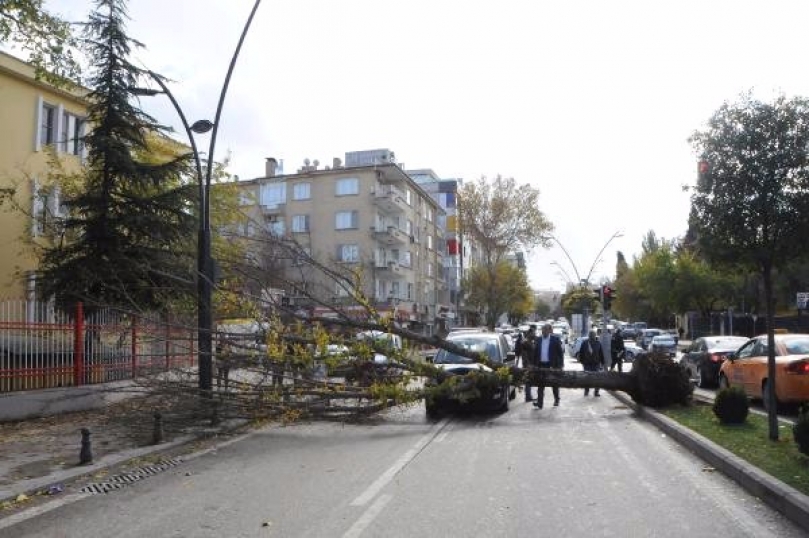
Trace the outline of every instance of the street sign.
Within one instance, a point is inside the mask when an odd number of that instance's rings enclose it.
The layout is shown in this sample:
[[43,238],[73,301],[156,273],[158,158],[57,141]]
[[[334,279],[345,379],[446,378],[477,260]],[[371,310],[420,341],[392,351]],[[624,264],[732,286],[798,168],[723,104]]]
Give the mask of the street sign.
[[809,292],[798,292],[796,301],[797,305],[797,309],[803,310],[808,308],[809,304]]

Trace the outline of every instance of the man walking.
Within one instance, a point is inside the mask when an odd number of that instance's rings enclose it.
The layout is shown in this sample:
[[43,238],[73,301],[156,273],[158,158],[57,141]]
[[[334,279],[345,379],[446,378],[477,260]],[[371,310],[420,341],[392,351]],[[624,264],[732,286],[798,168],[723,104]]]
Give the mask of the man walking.
[[[595,372],[600,370],[604,364],[604,355],[602,347],[597,337],[596,332],[591,330],[588,335],[588,339],[583,342],[579,353],[580,361],[582,363],[584,371],[590,371]],[[594,396],[599,397],[599,388],[594,388]],[[589,392],[589,388],[584,388],[584,395],[588,396]]]
[[617,366],[618,372],[622,372],[623,361],[625,354],[625,346],[622,331],[618,327],[612,337],[611,344],[611,348],[612,362],[609,369],[611,372]]
[[[560,338],[552,333],[552,326],[546,323],[542,326],[541,333],[541,337],[536,339],[534,359],[538,368],[543,369],[562,369],[564,366],[564,349]],[[541,409],[543,406],[545,386],[540,384],[538,387],[538,396],[534,406]],[[552,390],[554,397],[554,406],[558,406],[560,402],[559,390],[559,386],[553,386]]]
[[[522,338],[520,348],[520,355],[522,362],[522,367],[526,369],[536,367],[535,359],[536,325],[531,324],[529,330],[526,335]],[[532,393],[532,387],[526,380],[525,387],[525,401],[528,402],[533,400]]]

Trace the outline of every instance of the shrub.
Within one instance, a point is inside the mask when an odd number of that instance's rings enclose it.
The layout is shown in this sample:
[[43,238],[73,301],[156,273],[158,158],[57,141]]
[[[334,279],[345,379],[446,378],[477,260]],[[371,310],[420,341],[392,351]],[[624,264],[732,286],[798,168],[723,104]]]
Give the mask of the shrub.
[[633,362],[632,374],[636,376],[637,381],[636,388],[631,395],[637,403],[654,407],[663,407],[675,404],[687,404],[693,392],[693,387],[686,369],[665,354],[659,353],[645,353],[637,356]]
[[714,413],[722,424],[740,424],[744,423],[749,412],[749,404],[747,396],[743,389],[739,387],[729,387],[719,391],[716,396],[714,401],[713,408]]
[[798,417],[793,427],[793,434],[795,441],[798,445],[799,451],[804,454],[809,455],[809,405],[805,403],[801,405]]

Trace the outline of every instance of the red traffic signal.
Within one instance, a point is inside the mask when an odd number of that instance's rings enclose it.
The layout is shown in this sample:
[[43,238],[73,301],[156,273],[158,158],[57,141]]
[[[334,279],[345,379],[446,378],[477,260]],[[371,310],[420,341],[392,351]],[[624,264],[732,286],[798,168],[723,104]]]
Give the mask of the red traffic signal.
[[610,286],[605,285],[602,289],[602,296],[605,300],[606,299],[612,298],[613,290]]

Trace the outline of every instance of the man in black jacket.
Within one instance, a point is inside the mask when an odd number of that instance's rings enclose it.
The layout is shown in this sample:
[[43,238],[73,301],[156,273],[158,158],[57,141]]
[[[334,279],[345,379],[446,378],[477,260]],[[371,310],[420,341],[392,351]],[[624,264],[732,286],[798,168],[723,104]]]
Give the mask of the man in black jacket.
[[[589,333],[588,339],[582,342],[579,354],[579,359],[583,367],[584,371],[599,371],[603,367],[605,360],[603,350],[595,332],[591,330]],[[594,396],[600,396],[598,388],[594,388]],[[589,393],[589,388],[584,388],[584,394],[586,397]]]
[[[541,331],[541,337],[536,338],[534,353],[534,360],[536,367],[543,369],[548,368],[563,369],[564,365],[564,349],[560,338],[552,333],[552,326],[549,324],[543,324]],[[545,390],[545,385],[539,385],[537,400],[533,406],[542,409]],[[559,386],[553,386],[552,390],[554,397],[554,406],[558,406],[560,402],[559,390]]]
[[618,372],[622,372],[623,362],[625,354],[625,346],[621,328],[616,328],[616,332],[612,335],[611,344],[611,353],[612,361],[610,367],[610,372],[617,366]]

